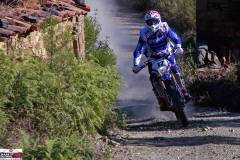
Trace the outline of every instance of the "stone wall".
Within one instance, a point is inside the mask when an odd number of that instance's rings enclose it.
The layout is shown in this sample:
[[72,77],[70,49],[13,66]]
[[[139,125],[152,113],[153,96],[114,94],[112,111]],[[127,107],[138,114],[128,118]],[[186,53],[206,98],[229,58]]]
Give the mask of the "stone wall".
[[[7,54],[11,54],[15,56],[16,57],[18,57],[26,55],[33,55],[38,56],[43,58],[47,58],[49,54],[47,51],[45,44],[47,43],[45,38],[44,40],[45,33],[40,29],[37,31],[31,32],[27,37],[23,37],[15,36],[10,38],[6,41],[4,42],[0,42],[0,49],[3,53]],[[65,31],[66,28],[70,28],[71,33],[69,34],[73,34],[73,38],[71,40],[69,48],[71,48],[74,52],[77,57],[82,59],[85,57],[85,53],[84,32],[84,15],[79,15],[68,20],[60,23],[55,26],[55,27],[56,34],[59,34]],[[76,44],[78,48],[76,50],[75,48]]]

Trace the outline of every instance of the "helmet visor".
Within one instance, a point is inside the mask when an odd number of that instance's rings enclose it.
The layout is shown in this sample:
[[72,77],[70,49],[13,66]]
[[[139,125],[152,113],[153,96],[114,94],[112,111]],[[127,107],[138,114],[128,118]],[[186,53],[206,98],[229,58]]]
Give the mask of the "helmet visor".
[[159,19],[150,19],[146,21],[146,24],[149,26],[155,25],[161,22],[160,21]]

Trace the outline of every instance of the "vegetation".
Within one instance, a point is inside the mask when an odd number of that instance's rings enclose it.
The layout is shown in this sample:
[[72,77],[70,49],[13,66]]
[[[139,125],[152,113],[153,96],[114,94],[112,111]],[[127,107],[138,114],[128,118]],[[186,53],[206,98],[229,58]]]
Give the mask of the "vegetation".
[[239,104],[240,102],[239,96],[240,94],[239,65],[235,66],[237,67],[234,66],[233,70],[224,74],[221,78],[219,74],[220,73],[211,73],[211,72],[204,75],[198,74],[189,86],[189,87],[195,98],[198,105],[215,107],[221,110],[225,110],[233,112],[240,112]]
[[[39,159],[92,159],[94,154],[92,145],[95,133],[104,133],[108,127],[113,126],[117,121],[116,114],[112,110],[112,106],[116,99],[119,82],[119,77],[115,65],[115,57],[107,42],[96,43],[96,41],[99,30],[94,19],[86,17],[86,26],[87,60],[81,62],[75,58],[73,53],[69,49],[70,45],[68,39],[72,37],[67,26],[64,32],[55,35],[53,28],[57,25],[55,20],[51,18],[45,21],[42,25],[42,29],[44,30],[47,49],[49,53],[49,58],[44,60],[33,56],[27,56],[16,59],[0,53],[0,70],[1,74],[0,79],[0,115],[1,135],[0,139],[7,139],[7,141],[1,141],[0,146],[7,147],[14,147],[18,146],[24,149],[24,159]],[[91,33],[89,28],[93,29]]]
[[163,21],[166,21],[170,23],[172,27],[175,27],[177,31],[181,33],[181,34],[192,33],[190,34],[195,34],[196,26],[196,1],[194,0],[134,0],[132,1],[122,0],[122,2],[129,4],[136,9],[141,11],[145,11],[150,9],[154,9],[159,11],[163,18]]
[[36,138],[31,137],[27,134],[23,132],[21,132],[21,138],[18,144],[18,148],[24,148],[24,159],[30,160],[33,159],[37,159],[63,160],[77,160],[81,159],[88,160],[93,159],[94,154],[94,150],[90,146],[91,142],[84,137],[79,137],[79,134],[74,134],[70,135],[67,137],[57,138],[57,137],[50,140],[49,139],[43,144]]
[[99,25],[94,17],[89,17],[85,19],[85,35],[88,35],[85,37],[86,41],[86,54],[88,54],[92,53],[95,48],[96,50],[96,46],[95,45],[101,29],[100,25]]

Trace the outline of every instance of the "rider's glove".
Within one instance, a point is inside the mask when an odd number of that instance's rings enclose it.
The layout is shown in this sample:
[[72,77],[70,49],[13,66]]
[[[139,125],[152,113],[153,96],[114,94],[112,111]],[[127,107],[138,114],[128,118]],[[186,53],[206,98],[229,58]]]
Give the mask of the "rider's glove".
[[175,53],[177,55],[182,55],[184,51],[181,47],[177,47]]
[[135,74],[139,72],[141,70],[140,66],[136,65],[134,65],[132,69],[132,70]]

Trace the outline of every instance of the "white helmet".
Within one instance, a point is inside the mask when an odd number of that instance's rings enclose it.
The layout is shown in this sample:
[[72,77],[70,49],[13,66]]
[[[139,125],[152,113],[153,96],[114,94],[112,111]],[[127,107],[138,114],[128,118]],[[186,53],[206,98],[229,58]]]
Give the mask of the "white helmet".
[[150,10],[146,12],[144,18],[148,27],[154,32],[155,32],[160,29],[162,24],[161,21],[161,17],[159,13],[157,11],[153,10]]

